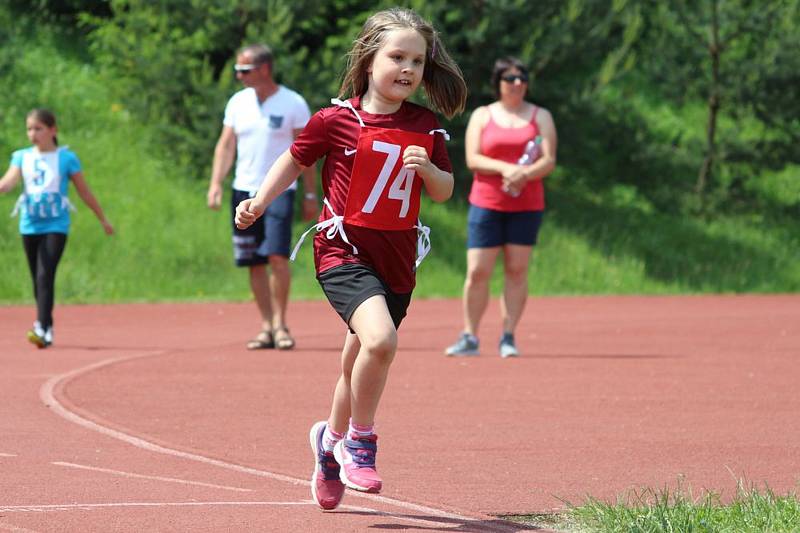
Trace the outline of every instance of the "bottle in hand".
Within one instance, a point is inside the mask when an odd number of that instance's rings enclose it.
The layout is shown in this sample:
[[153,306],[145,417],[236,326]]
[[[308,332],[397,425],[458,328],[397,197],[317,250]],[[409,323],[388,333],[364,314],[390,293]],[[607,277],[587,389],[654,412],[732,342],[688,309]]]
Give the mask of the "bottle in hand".
[[[539,158],[541,154],[540,152],[541,136],[536,136],[536,138],[527,142],[524,150],[517,163],[519,165],[526,165],[531,164]],[[520,191],[515,191],[503,184],[503,191],[513,197],[516,197],[520,195]]]

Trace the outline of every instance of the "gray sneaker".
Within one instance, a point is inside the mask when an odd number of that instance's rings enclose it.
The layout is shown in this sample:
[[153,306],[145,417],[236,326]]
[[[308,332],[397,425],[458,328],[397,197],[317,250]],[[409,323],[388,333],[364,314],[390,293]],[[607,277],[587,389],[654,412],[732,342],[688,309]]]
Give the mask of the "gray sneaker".
[[477,337],[468,333],[462,333],[457,342],[446,349],[444,353],[448,356],[475,356],[479,355],[479,341]]
[[504,333],[500,340],[499,345],[499,350],[501,358],[517,357],[519,356],[519,352],[515,344],[514,337],[512,333]]

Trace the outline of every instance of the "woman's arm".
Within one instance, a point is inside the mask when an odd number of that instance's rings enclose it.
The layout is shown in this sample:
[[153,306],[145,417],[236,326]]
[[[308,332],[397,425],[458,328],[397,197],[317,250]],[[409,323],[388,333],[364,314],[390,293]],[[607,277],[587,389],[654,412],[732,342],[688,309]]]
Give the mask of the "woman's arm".
[[259,217],[263,214],[267,206],[291,184],[300,174],[306,168],[295,161],[288,148],[276,161],[269,170],[255,197],[251,199],[245,199],[237,206],[235,220],[238,229],[246,229]]
[[519,166],[519,171],[503,175],[503,184],[511,190],[520,191],[528,181],[543,179],[553,171],[556,165],[557,135],[551,112],[540,107],[536,117],[537,124],[542,140],[540,147],[541,155],[532,164]]
[[490,117],[488,105],[476,109],[471,116],[466,130],[465,139],[466,163],[468,168],[474,172],[478,172],[484,174],[505,174],[511,172],[515,169],[516,165],[503,161],[491,158],[484,155],[480,152],[480,139],[483,130],[488,123]]
[[82,172],[78,172],[70,176],[70,177],[81,199],[94,213],[102,225],[104,230],[107,235],[113,235],[115,229],[106,218],[100,205],[85,180]]
[[0,181],[0,194],[6,193],[12,190],[20,180],[22,176],[20,168],[16,166],[10,166]]
[[557,139],[557,133],[551,113],[547,109],[540,108],[536,119],[539,130],[542,137],[541,150],[541,155],[534,163],[527,165],[526,172],[529,180],[534,180],[543,178],[550,174],[554,169],[556,165]]

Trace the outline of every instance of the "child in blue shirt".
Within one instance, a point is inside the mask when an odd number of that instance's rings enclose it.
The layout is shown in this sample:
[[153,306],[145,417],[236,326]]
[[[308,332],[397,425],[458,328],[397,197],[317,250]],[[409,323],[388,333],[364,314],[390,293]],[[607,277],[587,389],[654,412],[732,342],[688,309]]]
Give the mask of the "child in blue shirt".
[[33,146],[13,152],[9,168],[0,181],[0,193],[10,192],[22,178],[23,189],[12,214],[20,214],[19,227],[33,282],[34,292],[37,303],[37,318],[32,328],[27,334],[28,340],[40,348],[45,348],[53,343],[53,324],[54,286],[56,269],[65,247],[70,225],[70,210],[75,210],[68,198],[68,186],[70,179],[84,203],[93,211],[101,223],[107,236],[115,233],[86,182],[77,156],[67,148],[58,146],[55,115],[47,109],[33,109],[26,117],[27,135]]

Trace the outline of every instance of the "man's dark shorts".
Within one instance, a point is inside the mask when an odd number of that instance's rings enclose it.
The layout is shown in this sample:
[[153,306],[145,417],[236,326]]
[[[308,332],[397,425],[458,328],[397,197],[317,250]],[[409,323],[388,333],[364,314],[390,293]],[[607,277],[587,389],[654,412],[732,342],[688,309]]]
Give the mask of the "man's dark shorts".
[[392,291],[378,276],[375,271],[368,267],[360,264],[344,264],[330,269],[319,274],[317,278],[326,296],[334,309],[349,327],[351,317],[359,305],[372,296],[381,295],[385,297],[388,309],[396,329],[406,315],[411,299],[411,293],[398,294]]
[[470,205],[468,216],[468,229],[467,248],[484,248],[497,247],[509,244],[532,246],[536,244],[543,217],[543,211],[504,212]]
[[[290,253],[292,224],[294,211],[295,190],[287,190],[277,197],[269,206],[263,216],[258,218],[253,225],[244,230],[238,229],[233,221],[233,248],[236,266],[250,266],[268,263],[268,256],[275,255],[288,257]],[[241,201],[252,197],[250,193],[234,189],[231,199],[232,221],[234,220],[236,207]]]

